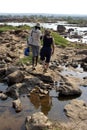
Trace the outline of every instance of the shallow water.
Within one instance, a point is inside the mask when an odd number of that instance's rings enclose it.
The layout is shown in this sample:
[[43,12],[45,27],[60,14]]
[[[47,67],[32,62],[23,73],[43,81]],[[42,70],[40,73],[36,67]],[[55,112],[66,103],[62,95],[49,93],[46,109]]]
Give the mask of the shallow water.
[[[71,99],[69,98],[63,99],[65,98],[58,97],[58,93],[55,92],[55,90],[52,90],[50,93],[50,97],[48,96],[44,98],[41,99],[41,100],[37,97],[39,96],[33,95],[33,96],[30,100],[26,95],[22,95],[21,98],[20,97],[23,106],[23,110],[19,113],[16,113],[14,109],[13,107],[12,109],[12,101],[14,101],[10,98],[6,99],[8,100],[2,101],[0,99],[0,124],[1,124],[3,125],[0,125],[0,130],[25,130],[24,122],[26,117],[27,116],[39,111],[41,111],[46,115],[50,118],[49,119],[53,120],[53,121],[57,120],[55,121],[68,121],[68,119],[65,115],[64,111],[63,110],[65,105],[69,103],[72,98]],[[82,99],[86,101],[87,103],[87,88],[85,87],[81,87],[82,93],[83,94],[79,97],[77,97],[78,99]],[[4,126],[3,123],[3,121],[4,122]]]
[[[21,112],[17,113],[15,111],[13,107],[12,108],[12,103],[13,99],[12,98],[8,98],[8,99],[4,101],[0,100],[0,130],[25,130],[24,122],[26,117],[26,116],[31,115],[36,112],[40,111],[44,113],[45,115],[49,117],[50,120],[57,121],[68,121],[68,119],[65,114],[63,108],[64,110],[64,106],[70,102],[73,99],[78,98],[76,99],[81,99],[87,102],[87,87],[85,87],[81,86],[80,88],[82,91],[82,95],[79,97],[69,97],[64,98],[59,96],[59,93],[54,90],[54,89],[50,91],[49,95],[45,96],[47,97],[39,98],[39,97],[37,93],[32,95],[31,97],[27,97],[27,95],[26,94],[22,95],[21,96],[20,98],[23,106],[23,110]],[[79,67],[76,69],[79,71],[72,71],[68,70],[68,68],[64,68],[64,71],[62,72],[63,76],[65,74],[71,75],[82,78],[85,76],[87,76],[87,73],[83,72],[83,70]],[[4,92],[7,87],[7,85],[2,83],[0,83],[0,90]]]
[[82,69],[80,66],[79,64],[78,67],[75,69],[70,68],[63,66],[63,71],[60,73],[63,75],[69,75],[79,78],[83,79],[82,78],[87,76],[87,72],[83,71],[83,67]]

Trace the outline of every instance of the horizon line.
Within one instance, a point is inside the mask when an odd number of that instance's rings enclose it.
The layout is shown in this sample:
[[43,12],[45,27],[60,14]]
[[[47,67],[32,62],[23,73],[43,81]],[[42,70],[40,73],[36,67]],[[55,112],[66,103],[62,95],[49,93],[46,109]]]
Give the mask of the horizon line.
[[67,15],[71,16],[69,15],[79,16],[77,15],[82,16],[87,16],[87,14],[66,14],[68,13],[64,14],[60,13],[61,14],[53,13],[21,13],[23,12],[19,13],[14,13],[16,12],[12,13],[5,13],[1,12],[0,14],[28,14],[26,15],[31,14],[32,15],[33,14],[38,15],[36,14],[43,15]]

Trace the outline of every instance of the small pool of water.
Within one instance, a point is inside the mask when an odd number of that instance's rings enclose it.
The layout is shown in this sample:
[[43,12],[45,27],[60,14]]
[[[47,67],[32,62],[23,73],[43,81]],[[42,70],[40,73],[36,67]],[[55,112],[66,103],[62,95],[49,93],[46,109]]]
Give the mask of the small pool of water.
[[87,87],[85,87],[81,86],[80,88],[82,91],[82,93],[80,97],[78,97],[78,99],[82,99],[83,100],[87,103]]
[[6,85],[8,84],[0,83],[0,84],[0,91],[6,92],[5,91],[8,86]]
[[[23,107],[23,110],[21,112],[17,113],[15,111],[13,107],[12,108],[12,103],[13,99],[11,98],[7,98],[9,99],[2,101],[1,99],[0,102],[0,130],[25,130],[25,128],[24,124],[26,116],[31,115],[36,112],[40,111],[44,113],[50,120],[57,121],[63,121],[67,122],[68,120],[64,112],[64,108],[66,104],[68,104],[71,100],[76,98],[79,99],[84,100],[87,104],[87,87],[85,87],[81,86],[80,88],[82,91],[82,93],[80,97],[72,97],[64,98],[59,96],[59,93],[54,90],[54,89],[50,91],[50,93],[46,96],[42,98],[41,98],[36,94],[32,94],[32,96],[28,98],[26,94],[22,95],[21,95],[20,99],[22,103]],[[81,70],[77,71],[70,71],[66,67],[62,73],[64,75],[70,75],[82,78],[85,76],[87,76],[87,73],[86,73]],[[0,83],[0,91],[5,91],[5,90],[7,87],[7,85],[2,83]],[[3,124],[4,121],[4,126]]]
[[82,69],[79,64],[78,67],[76,69],[70,68],[63,66],[63,71],[60,73],[63,75],[69,75],[80,78],[87,77],[87,72],[83,71],[83,67]]

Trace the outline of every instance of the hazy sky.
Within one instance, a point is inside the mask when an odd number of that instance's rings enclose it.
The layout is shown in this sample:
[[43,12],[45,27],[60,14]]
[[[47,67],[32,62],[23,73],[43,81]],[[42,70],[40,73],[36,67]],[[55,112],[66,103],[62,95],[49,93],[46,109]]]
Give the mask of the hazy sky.
[[0,0],[0,13],[44,13],[59,14],[87,14],[87,7],[86,0]]

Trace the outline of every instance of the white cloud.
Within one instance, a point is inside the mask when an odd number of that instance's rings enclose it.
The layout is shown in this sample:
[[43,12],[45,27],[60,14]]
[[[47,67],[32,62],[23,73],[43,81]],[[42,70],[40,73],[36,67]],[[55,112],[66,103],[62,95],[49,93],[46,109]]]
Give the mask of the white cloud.
[[52,13],[56,14],[54,13],[59,14],[87,14],[86,0],[0,0],[0,13]]

